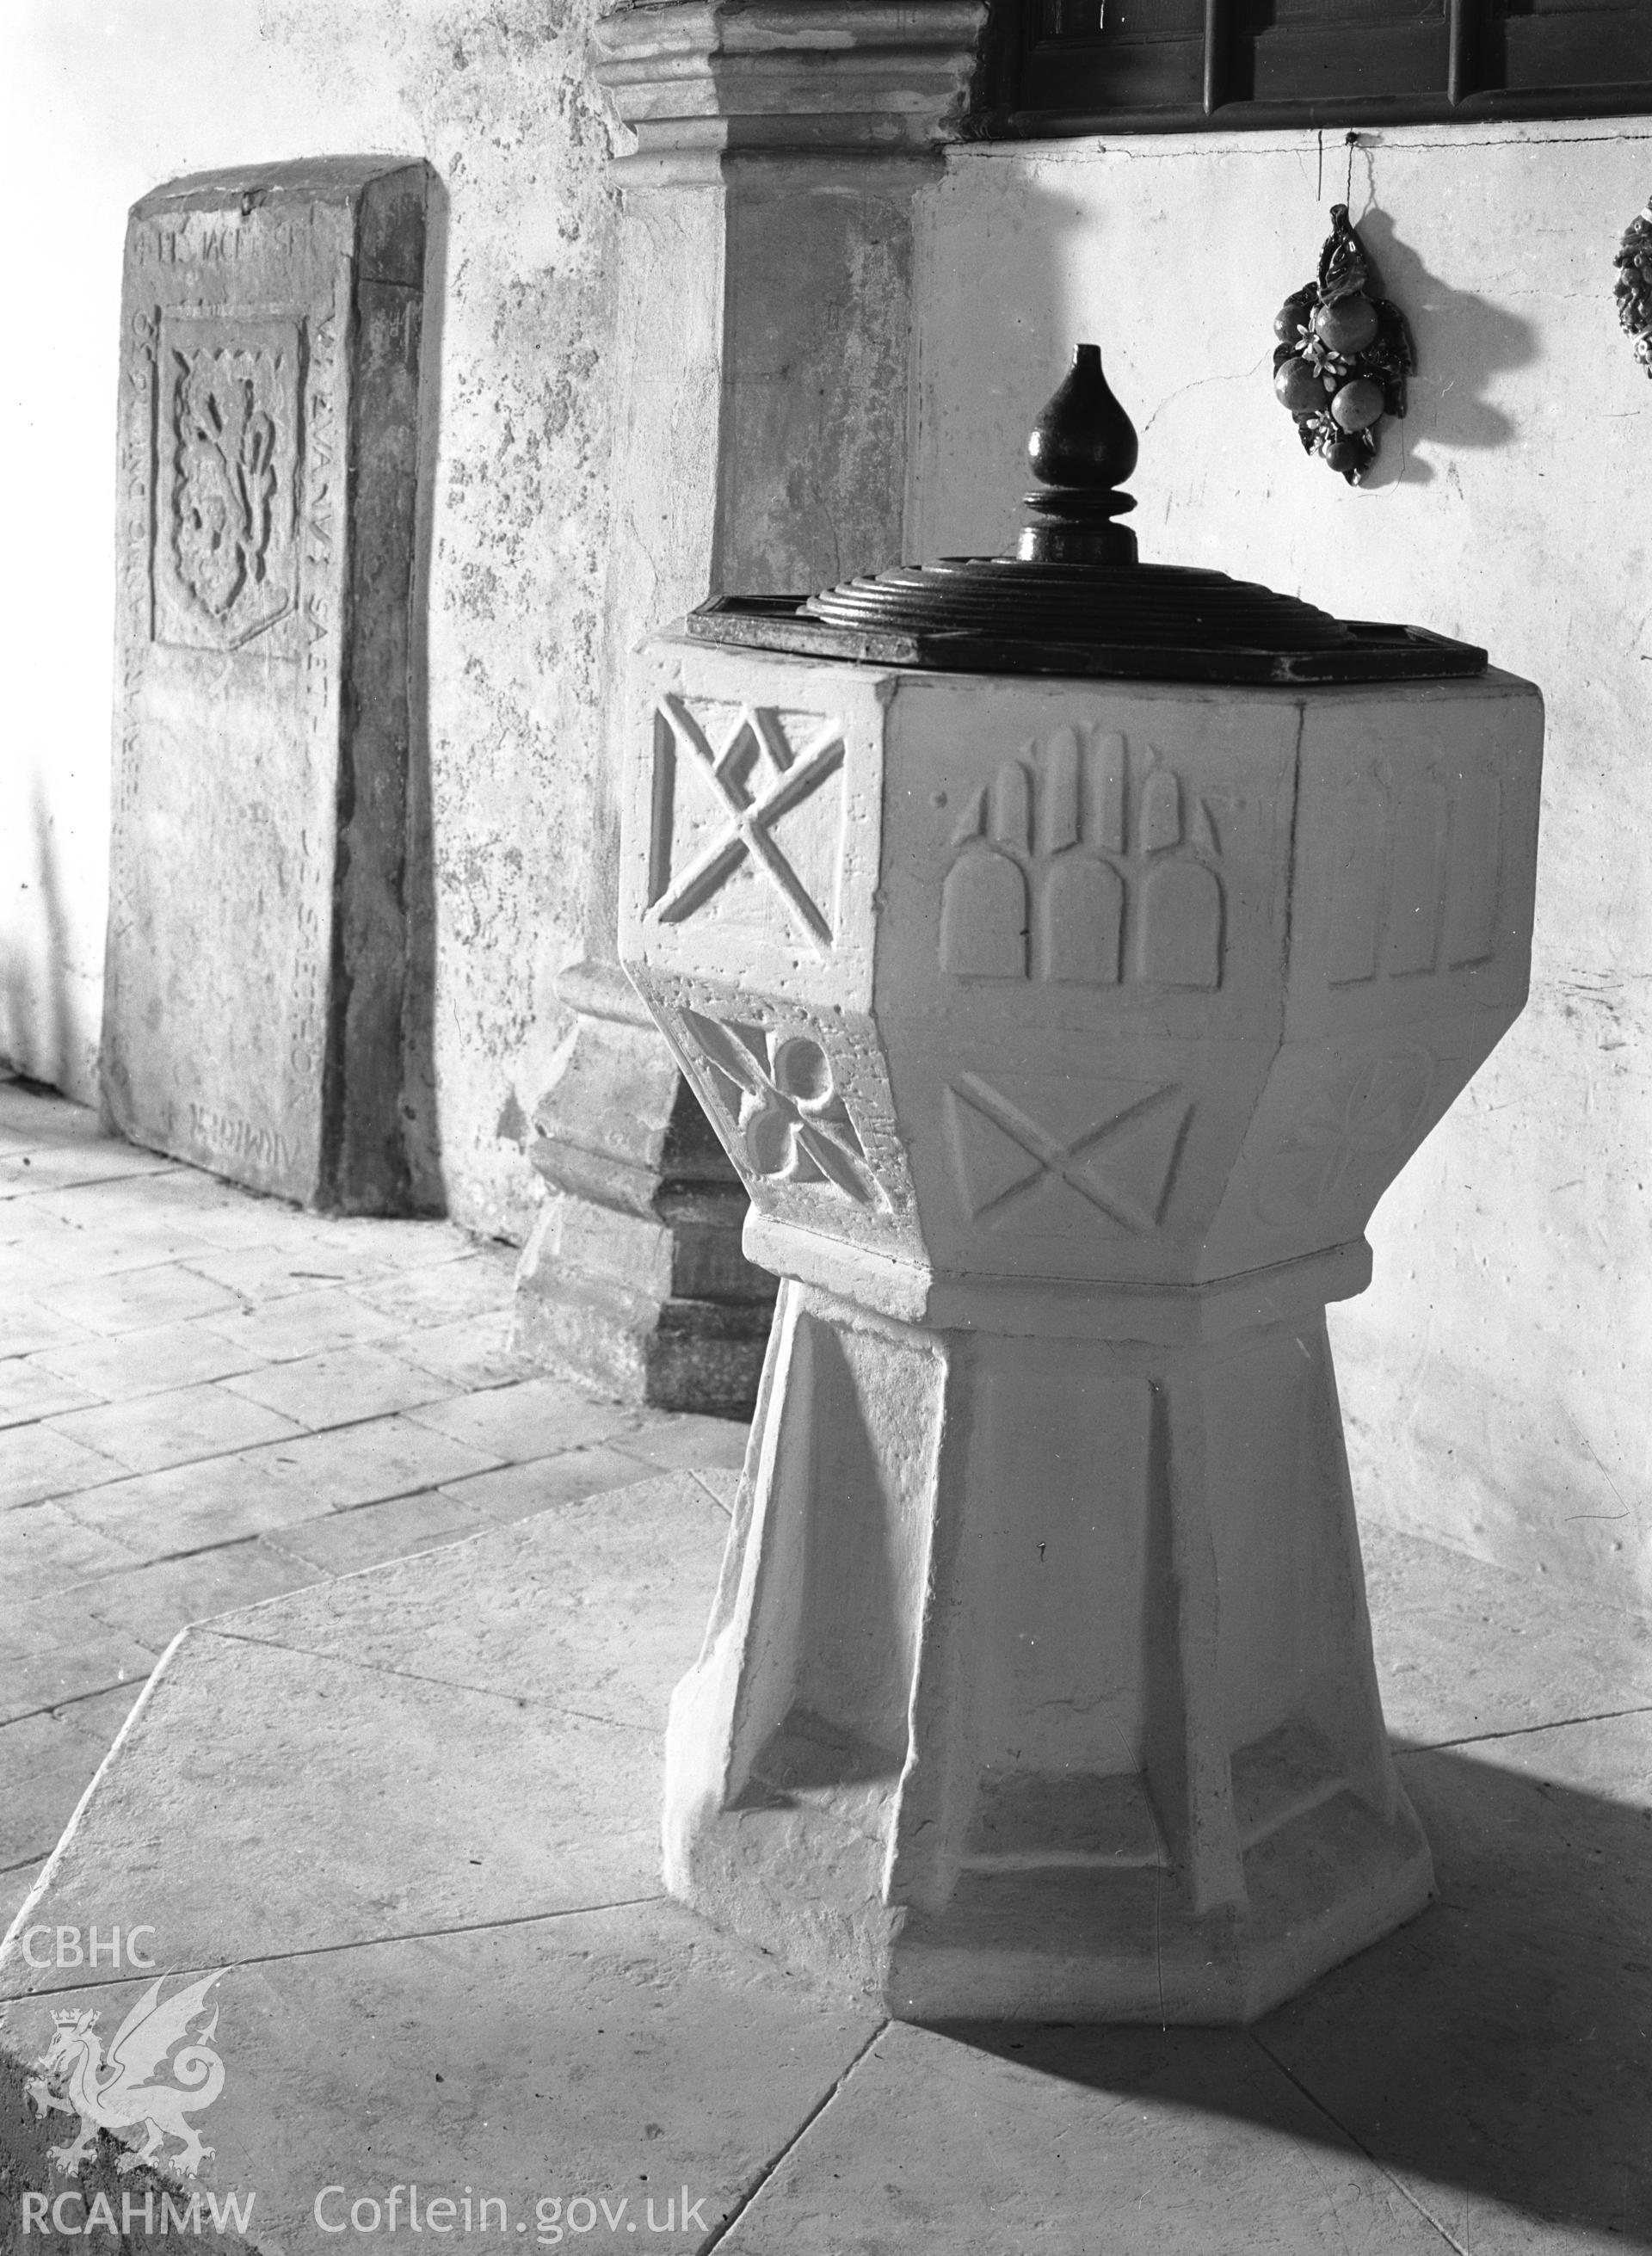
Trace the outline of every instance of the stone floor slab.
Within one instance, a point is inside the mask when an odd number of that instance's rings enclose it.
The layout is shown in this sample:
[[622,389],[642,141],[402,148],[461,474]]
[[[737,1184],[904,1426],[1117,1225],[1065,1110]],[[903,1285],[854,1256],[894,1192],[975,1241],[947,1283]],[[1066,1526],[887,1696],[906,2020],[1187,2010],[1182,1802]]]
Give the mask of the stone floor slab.
[[31,1358],[32,1363],[111,1402],[229,1378],[262,1366],[263,1358],[244,1346],[236,1347],[196,1321],[157,1326],[46,1350]]
[[95,1406],[105,1398],[95,1390],[88,1390],[31,1358],[13,1357],[0,1360],[0,1428],[30,1422],[67,1411]]
[[477,1251],[477,1242],[452,1223],[438,1220],[367,1219],[290,1210],[275,1242],[303,1257],[303,1265],[357,1283],[419,1272],[463,1258]]
[[[722,1550],[732,1475],[674,1473],[241,1612],[184,1642],[218,1660],[180,1679],[188,1712],[147,1738],[147,1709],[59,1858],[42,1904],[53,1917],[111,1918],[113,1874],[164,1894],[177,1966],[235,1962],[222,1985],[224,2056],[242,2046],[244,2112],[218,2115],[219,2184],[257,2182],[304,2248],[304,2201],[325,2182],[379,2198],[416,2177],[427,2190],[480,2185],[477,2143],[505,2128],[538,2195],[618,2198],[607,2156],[634,2135],[655,2184],[655,2156],[681,2117],[630,2104],[639,2075],[674,2104],[710,2091],[731,2120],[773,2080],[760,2042],[727,2069],[704,2031],[668,2075],[650,2036],[687,1992],[633,1922],[680,1916],[663,1906],[457,1932],[604,1855],[652,1886],[653,1781],[608,1758],[625,1723],[649,1766],[669,1685],[693,1655]],[[1455,2246],[1479,2256],[1644,2245],[1645,1903],[1652,1900],[1652,1823],[1644,1800],[1652,1718],[1525,1732],[1469,1749],[1408,1752],[1402,1762],[1439,1867],[1442,1903],[1246,2036],[1231,2032],[985,2029],[890,2032],[855,2065],[873,2025],[840,2015],[830,2069],[720,2201],[745,2203],[723,2244],[732,2252],[1091,2252],[1186,2248],[1192,2256]],[[575,1948],[589,2025],[564,2017],[557,1985],[523,2014],[547,2035],[514,2113],[497,2082],[501,2061],[519,2056],[516,1992],[498,1956],[581,1930]],[[1454,1570],[1443,1555],[1411,1562],[1413,1578],[1380,1585],[1379,1643],[1421,1606],[1416,1638],[1466,1653],[1472,1641],[1436,1586]],[[783,1975],[682,1919],[716,2013],[735,2002],[760,2019]],[[535,1862],[522,1836],[556,1798],[504,1790],[512,1769],[568,1763],[579,1835]],[[427,1917],[439,1932],[309,1957],[326,1921]],[[1513,1674],[1520,1656],[1500,1628],[1463,1663]],[[298,1956],[247,1967],[249,1935],[286,1929]],[[793,1985],[785,1992],[810,2042],[836,2010]],[[406,1953],[381,1988],[355,1986],[355,1968]],[[634,1939],[621,1950],[584,1939],[592,1915]],[[552,2176],[554,2157],[588,2154],[593,2176]],[[586,2120],[610,2125],[610,2146],[580,2146]]]
[[1049,2252],[1049,2256],[1444,2256],[1440,2236],[1410,2201],[1245,2035],[1229,2031],[992,2030],[943,2034],[900,2025],[886,2030],[783,2160],[720,2245],[735,2256],[1005,2256],[1005,2252]]
[[9,1789],[0,1807],[0,1868],[16,1869],[24,1858],[41,1862],[61,1835],[87,1787],[138,1697],[140,1687],[130,1685],[0,1725],[0,1762],[4,1766]]
[[95,1277],[70,1284],[59,1283],[37,1295],[46,1307],[88,1333],[111,1336],[168,1323],[235,1312],[237,1303],[233,1293],[188,1266],[164,1264],[122,1275]]
[[[222,2047],[229,2078],[208,2133],[279,2225],[259,2246],[327,2248],[306,2203],[327,2182],[381,2198],[397,2180],[460,2197],[483,2170],[534,2249],[533,2198],[672,2196],[709,2169],[731,2251],[1180,2251],[1190,2256],[1448,2246],[1479,2256],[1652,2246],[1647,2128],[1652,1718],[1605,1711],[1652,1707],[1644,1630],[1557,1604],[1544,1587],[1373,1526],[1366,1544],[1377,1648],[1405,1775],[1433,1841],[1443,1895],[1435,1908],[1250,2033],[897,2029],[859,2058],[875,2027],[659,1903],[535,1915],[545,1890],[653,1889],[658,1719],[699,1641],[724,1539],[739,1429],[636,1415],[587,1441],[577,1420],[611,1408],[526,1385],[478,1265],[506,1287],[511,1260],[440,1223],[333,1223],[175,1169],[0,1198],[0,1345],[97,1391],[62,1350],[139,1360],[139,1327],[235,1336],[250,1366],[370,1350],[502,1407],[469,1413],[476,1441],[399,1414],[154,1474],[122,1477],[95,1451],[96,1484],[14,1512],[51,1594],[0,1606],[1,1927],[24,1897],[159,1649],[183,1622],[240,1610],[194,1636],[164,1749],[128,1739],[152,1766],[156,1791],[95,1794],[43,1902],[67,1920],[107,1919],[125,1865],[177,1907],[179,1969],[193,1947],[224,1942]],[[0,1153],[99,1146],[82,1114],[0,1086]],[[101,1236],[121,1258],[191,1230],[211,1251],[99,1274]],[[72,1283],[38,1251],[74,1243],[88,1276]],[[697,2250],[713,2235],[650,2233],[625,2245]],[[599,2214],[559,2245],[613,2245]],[[279,1316],[271,1356],[239,1308]],[[686,1453],[725,1463],[640,1479]],[[129,1566],[136,1548],[212,1547]],[[39,2129],[14,2103],[0,2141]],[[87,1573],[88,1536],[117,1562]],[[255,1963],[232,1919],[271,1948]],[[408,1915],[434,1931],[393,1942]]]
[[84,1765],[82,1744],[52,1713],[39,1713],[7,1724],[0,1731],[0,1759],[4,1759],[8,1791],[0,1808],[0,1868],[36,1870],[52,1852],[92,1773]]
[[175,1162],[165,1161],[147,1174],[124,1164],[124,1155],[133,1148],[114,1144],[85,1147],[85,1169],[78,1181],[39,1184],[37,1209],[80,1232],[105,1231],[114,1235],[182,1226],[195,1230],[201,1220],[216,1209],[210,1191],[192,1194],[178,1187],[193,1185],[198,1179]]
[[717,1500],[688,1474],[674,1473],[555,1509],[462,1545],[261,1606],[236,1618],[237,1634],[474,1688],[508,1684],[519,1693],[650,1731],[662,1729],[668,1696],[699,1650],[729,1525]]
[[23,1153],[7,1153],[0,1157],[0,1197],[46,1193],[57,1188],[156,1177],[175,1171],[176,1162],[118,1141],[84,1139]]
[[0,1513],[118,1476],[122,1467],[103,1453],[37,1422],[0,1431]]
[[1335,1972],[1257,2027],[1265,2047],[1476,2256],[1531,2256],[1552,2249],[1652,2244],[1652,1715],[1533,1732],[1466,1749],[1402,1753],[1401,1771],[1432,1844],[1441,1900],[1412,1925]]
[[359,1296],[405,1325],[418,1325],[421,1321],[448,1322],[510,1308],[512,1298],[515,1265],[514,1249],[500,1248],[471,1252],[447,1265],[398,1274],[362,1284]]
[[23,1604],[65,1590],[93,1576],[131,1566],[137,1555],[103,1533],[82,1526],[57,1503],[46,1502],[17,1508],[0,1515],[0,1582],[11,1604]]
[[52,1251],[60,1245],[73,1243],[78,1235],[50,1211],[43,1200],[26,1195],[6,1202],[0,1209],[0,1240],[10,1249],[38,1256],[49,1263]]
[[[86,1906],[83,1923],[152,1922],[176,1963],[196,1965],[532,1917],[658,1893],[659,1731],[597,1721],[512,1686],[492,1691],[245,1639],[218,1627],[190,1630],[158,1669],[86,1812],[55,1852],[53,1895]],[[14,1991],[63,1979],[11,1964],[0,1986]]]
[[248,1453],[244,1463],[283,1482],[292,1492],[307,1499],[315,1512],[349,1509],[391,1497],[421,1491],[487,1469],[495,1460],[485,1451],[471,1448],[406,1416],[392,1415],[288,1441]]
[[182,1627],[300,1587],[313,1579],[313,1570],[255,1537],[193,1555],[170,1558],[101,1575],[80,1586],[79,1596],[89,1616],[146,1644],[163,1648]]
[[620,1445],[638,1460],[663,1470],[712,1468],[739,1473],[744,1464],[748,1428],[740,1421],[707,1416],[679,1415],[625,1435]]
[[0,1076],[0,1135],[12,1141],[18,1149],[40,1150],[62,1143],[108,1141],[95,1111],[71,1102],[56,1089],[19,1075]]
[[353,1423],[434,1402],[451,1395],[453,1388],[433,1374],[380,1346],[367,1343],[261,1367],[257,1371],[227,1381],[227,1390],[275,1412],[299,1427],[316,1430]]
[[[132,1219],[124,1227],[125,1243],[142,1244],[161,1232],[163,1244],[186,1236],[188,1246],[168,1251],[166,1258],[196,1262],[219,1254],[265,1248],[280,1230],[279,1211],[268,1202],[248,1199],[233,1206],[204,1204],[171,1195],[173,1177],[157,1178],[152,1196],[148,1183],[120,1183],[106,1187],[119,1193]],[[88,1216],[89,1194],[83,1188],[67,1191],[59,1202],[67,1216],[81,1216],[74,1225],[89,1237],[114,1226],[95,1209]],[[113,1198],[104,1203],[113,1209]]]
[[1362,1541],[1385,1717],[1393,1736],[1436,1745],[1486,1738],[1535,1726],[1652,1703],[1652,1620],[1585,1607],[1556,1595],[1543,1583],[1379,1526],[1363,1530]]
[[537,1366],[509,1348],[512,1318],[508,1308],[392,1336],[396,1351],[448,1382],[455,1390],[479,1391],[537,1377]]
[[12,1601],[0,1614],[0,1722],[58,1705],[79,1696],[130,1682],[134,1693],[152,1671],[160,1651],[95,1620],[74,1595],[56,1594],[31,1602]]
[[45,1858],[32,1856],[25,1861],[9,1869],[0,1871],[0,1921],[4,1921],[0,1933],[8,1928],[32,1890]]
[[379,1271],[398,1271],[406,1274],[491,1251],[491,1241],[477,1241],[449,1222],[440,1220],[402,1219],[385,1221],[351,1216],[310,1216],[316,1243],[337,1249],[356,1249]]
[[291,1360],[379,1338],[396,1329],[393,1320],[354,1295],[347,1287],[324,1285],[258,1305],[213,1315],[206,1319],[210,1327],[237,1346],[249,1346],[270,1361]]
[[518,1521],[575,1500],[634,1484],[644,1473],[640,1458],[608,1443],[598,1442],[524,1463],[508,1465],[444,1484],[445,1492],[498,1522]]
[[619,1404],[591,1399],[560,1380],[543,1377],[508,1388],[467,1396],[411,1414],[416,1421],[503,1461],[520,1461],[548,1456],[581,1443],[611,1438],[641,1423],[639,1414]]
[[486,1529],[491,1524],[484,1513],[446,1491],[435,1491],[379,1502],[286,1526],[271,1537],[277,1547],[329,1576],[347,1575],[462,1540]]
[[41,1226],[23,1241],[30,1251],[49,1263],[66,1282],[84,1282],[179,1262],[211,1251],[210,1244],[186,1224],[165,1218],[118,1231],[80,1226],[50,1217],[37,1208]]
[[28,1356],[41,1350],[73,1347],[95,1336],[87,1328],[18,1288],[15,1282],[0,1273],[0,1355],[8,1357]]
[[135,1181],[111,1166],[109,1181],[74,1186],[64,1195],[50,1195],[43,1202],[51,1211],[87,1226],[120,1227],[125,1220],[165,1216],[186,1220],[193,1231],[215,1245],[227,1247],[269,1243],[283,1233],[286,1217],[293,1211],[283,1202],[172,1161],[162,1171]]
[[232,1456],[209,1458],[108,1484],[65,1498],[62,1508],[80,1524],[124,1547],[128,1563],[188,1555],[286,1527],[316,1513],[316,1499],[302,1486],[278,1477],[262,1463]]
[[266,1244],[201,1257],[190,1265],[194,1273],[223,1289],[223,1307],[252,1306],[348,1283],[380,1273],[377,1264],[364,1253],[340,1259],[332,1251],[321,1249],[307,1236],[293,1237],[284,1229],[277,1238]]
[[73,1413],[49,1421],[50,1430],[98,1451],[127,1472],[142,1473],[251,1449],[300,1435],[302,1427],[221,1384],[207,1383]]
[[[800,2124],[828,2097],[874,2027],[862,2013],[807,1993],[770,1962],[717,1937],[674,1905],[652,1903],[334,1952],[233,1964],[215,1990],[225,2084],[204,2124],[215,2150],[204,2182],[254,2194],[253,2235],[260,2250],[311,2256],[342,2246],[422,2248],[431,2200],[453,2198],[457,2222],[466,2193],[505,2203],[505,2226],[485,2244],[682,2256],[706,2246]],[[399,2187],[399,2235],[343,2242],[317,2228],[315,2199],[328,2185],[381,2204]],[[45,2000],[8,2007],[3,2032],[15,2060],[28,2059],[50,2034],[49,2006]],[[43,2170],[43,2141],[25,2125],[9,2141],[25,2184]],[[74,1997],[113,2021],[136,1989],[127,1982]],[[420,2238],[406,2230],[408,2184],[420,2187]],[[323,2203],[322,2219],[335,2222],[335,2194]]]

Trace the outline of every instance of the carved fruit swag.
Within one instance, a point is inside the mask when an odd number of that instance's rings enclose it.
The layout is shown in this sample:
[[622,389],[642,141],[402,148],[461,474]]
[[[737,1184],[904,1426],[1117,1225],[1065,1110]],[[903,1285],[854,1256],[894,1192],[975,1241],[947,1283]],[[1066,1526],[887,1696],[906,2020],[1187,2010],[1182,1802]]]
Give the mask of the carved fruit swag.
[[1378,428],[1384,413],[1401,417],[1406,413],[1405,377],[1415,363],[1404,317],[1392,302],[1371,293],[1371,266],[1343,203],[1331,209],[1332,230],[1322,249],[1317,280],[1291,294],[1275,319],[1274,394],[1295,419],[1302,445],[1353,484],[1359,483],[1379,453]]
[[1650,201],[1645,209],[1629,222],[1613,261],[1620,272],[1613,289],[1621,328],[1634,342],[1634,357],[1652,377],[1652,204]]

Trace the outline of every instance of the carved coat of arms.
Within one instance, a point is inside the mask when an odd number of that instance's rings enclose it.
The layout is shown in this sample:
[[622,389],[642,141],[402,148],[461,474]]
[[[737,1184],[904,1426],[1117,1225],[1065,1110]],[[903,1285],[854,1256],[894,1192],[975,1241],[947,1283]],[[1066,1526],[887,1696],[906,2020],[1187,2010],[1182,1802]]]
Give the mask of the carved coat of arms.
[[[52,2041],[25,2088],[40,2119],[55,2111],[80,2118],[77,2136],[47,2151],[60,2174],[74,2178],[91,2154],[100,2128],[116,2134],[139,2128],[145,2142],[121,2157],[117,2168],[123,2175],[145,2163],[161,2163],[176,2171],[194,2175],[212,2152],[188,2119],[216,2100],[224,2083],[224,2064],[210,2042],[216,2029],[217,2007],[207,2013],[204,1999],[224,1970],[219,1970],[162,1999],[163,1977],[157,1978],[131,2008],[104,2055],[94,2012],[57,2012]],[[167,2151],[167,2140],[179,2141],[179,2152]]]
[[201,605],[215,618],[225,618],[245,591],[263,582],[272,537],[277,481],[275,420],[263,398],[272,383],[266,356],[195,354],[177,381],[176,495],[173,524],[180,576]]
[[231,651],[263,637],[271,654],[290,655],[298,596],[299,509],[303,477],[300,432],[300,338],[295,322],[162,315],[159,349],[160,397],[152,557],[155,638],[178,647]]

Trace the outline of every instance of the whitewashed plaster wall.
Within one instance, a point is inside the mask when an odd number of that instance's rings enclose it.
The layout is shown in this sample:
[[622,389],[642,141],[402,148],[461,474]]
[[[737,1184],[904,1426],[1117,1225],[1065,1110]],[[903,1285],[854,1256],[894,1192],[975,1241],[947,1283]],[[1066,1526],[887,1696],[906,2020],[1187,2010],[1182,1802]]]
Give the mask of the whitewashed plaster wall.
[[[1652,1598],[1652,389],[1617,327],[1611,293],[1617,238],[1652,188],[1652,120],[1363,134],[1352,159],[1340,134],[1236,135],[957,150],[928,201],[921,240],[916,441],[909,522],[924,556],[999,545],[1018,522],[1021,438],[1077,339],[1094,339],[1143,439],[1135,522],[1147,559],[1217,566],[1354,617],[1406,619],[1475,641],[1544,690],[1549,727],[1533,988],[1526,1015],[1377,1212],[1374,1286],[1332,1315],[1361,1511],[1529,1572],[1585,1585],[1626,1608]],[[1386,428],[1380,469],[1359,490],[1305,458],[1271,390],[1272,317],[1287,292],[1311,278],[1331,201],[1351,211],[1413,328],[1420,362],[1406,424]]]
[[[1548,695],[1549,766],[1533,998],[1526,1017],[1378,1213],[1376,1285],[1334,1318],[1363,1509],[1630,1604],[1652,1591],[1647,1490],[1652,1449],[1652,1280],[1647,1203],[1652,924],[1647,485],[1652,394],[1613,322],[1610,259],[1620,228],[1652,187],[1652,124],[1636,122],[1362,135],[1348,201],[1420,347],[1411,416],[1368,489],[1354,492],[1302,455],[1268,386],[1273,311],[1312,270],[1329,204],[1351,185],[1341,135],[1271,134],[957,150],[921,215],[910,546],[922,554],[994,546],[1015,525],[1021,435],[1077,337],[1096,336],[1144,436],[1137,524],[1148,557],[1216,563],[1354,615],[1408,617],[1480,640]],[[11,296],[26,342],[5,356],[4,712],[0,715],[0,1054],[84,1096],[95,1090],[107,842],[116,315],[125,207],[156,182],[205,166],[354,149],[427,155],[449,198],[432,572],[431,666],[442,1162],[455,1213],[476,1226],[519,1235],[536,1191],[520,1143],[566,1023],[550,982],[581,948],[589,765],[597,752],[611,194],[600,176],[608,131],[581,67],[590,0],[11,0],[3,29]]]
[[425,156],[444,186],[431,301],[443,307],[428,405],[440,415],[430,568],[431,795],[435,838],[436,1069],[442,1168],[453,1212],[473,1227],[519,1237],[538,1195],[524,1152],[529,1113],[569,1019],[552,995],[554,975],[581,949],[605,547],[606,393],[600,363],[611,314],[609,126],[582,67],[592,0],[8,0],[0,30],[12,307],[21,330],[6,358],[0,458],[5,464],[4,702],[0,738],[0,1055],[90,1102],[95,1096],[109,823],[116,368],[122,240],[127,206],[157,183],[205,167],[344,152]]

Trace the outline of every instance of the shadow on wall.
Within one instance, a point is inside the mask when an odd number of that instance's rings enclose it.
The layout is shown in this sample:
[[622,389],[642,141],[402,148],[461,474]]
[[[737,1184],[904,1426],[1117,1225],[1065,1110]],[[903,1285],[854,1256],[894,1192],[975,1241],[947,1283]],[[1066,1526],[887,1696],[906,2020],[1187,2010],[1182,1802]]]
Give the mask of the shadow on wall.
[[30,786],[30,824],[34,844],[34,927],[42,965],[39,976],[32,974],[22,949],[5,966],[0,1001],[0,1051],[18,1071],[48,1086],[61,1086],[74,1080],[73,1032],[67,971],[70,941],[52,815],[38,769]]
[[406,968],[402,1007],[402,1079],[403,1144],[412,1211],[438,1214],[446,1212],[435,1048],[435,989],[437,962],[434,825],[431,751],[429,639],[434,504],[441,418],[442,347],[448,270],[449,199],[441,177],[427,166],[420,380],[420,455],[416,476],[416,517],[409,602],[407,771],[406,782],[404,892]]
[[1418,449],[1495,449],[1515,440],[1517,427],[1487,394],[1498,372],[1528,364],[1537,355],[1535,325],[1487,300],[1453,287],[1429,271],[1420,256],[1399,237],[1390,215],[1373,206],[1355,222],[1380,278],[1382,293],[1400,305],[1412,333],[1419,369],[1408,383],[1408,414],[1390,437],[1387,426],[1380,463],[1364,483],[1371,491],[1400,483],[1430,483],[1438,473]]
[[[1574,1790],[1456,1752],[1398,1746],[1401,1771],[1433,1846],[1440,1900],[1409,1926],[1350,1962],[1247,2032],[950,2025],[946,2033],[1031,2069],[1121,2097],[1137,2096],[1273,2128],[1282,2138],[1317,2138],[1345,2156],[1360,2149],[1464,2247],[1478,2247],[1488,2217],[1459,2228],[1460,2196],[1548,2224],[1610,2236],[1613,2245],[1652,2248],[1652,2122],[1646,2105],[1652,2025],[1652,1951],[1645,1916],[1652,1894],[1652,1811]],[[1518,2230],[1495,2245],[1528,2245]]]
[[[1106,295],[1070,282],[1080,247],[1109,238],[1110,221],[1080,210],[1070,194],[1041,182],[1006,184],[1001,201],[978,223],[998,239],[990,245],[992,285],[985,288],[973,260],[973,234],[944,218],[950,194],[972,193],[942,181],[928,192],[928,216],[921,221],[914,290],[915,425],[908,476],[903,561],[933,560],[942,555],[987,555],[1012,549],[1027,516],[1024,497],[1034,484],[1024,448],[1034,422],[1068,371],[1079,342],[1098,342],[1111,381],[1118,377],[1122,330],[1139,286],[1127,272]],[[1140,429],[1142,404],[1132,396],[1124,402]]]

